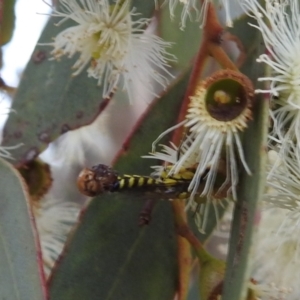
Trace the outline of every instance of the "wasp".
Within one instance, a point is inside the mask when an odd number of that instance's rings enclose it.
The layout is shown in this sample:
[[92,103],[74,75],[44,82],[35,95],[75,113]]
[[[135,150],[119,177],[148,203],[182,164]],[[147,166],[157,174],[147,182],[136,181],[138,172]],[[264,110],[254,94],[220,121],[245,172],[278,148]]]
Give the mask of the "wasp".
[[[191,194],[189,187],[192,180],[196,172],[197,166],[186,168],[182,168],[175,174],[169,173],[173,167],[172,165],[167,166],[159,175],[152,175],[148,176],[125,174],[121,175],[115,170],[104,164],[99,164],[90,168],[84,168],[80,173],[77,180],[77,185],[80,192],[85,195],[90,197],[94,197],[108,192],[112,193],[117,192],[127,192],[125,191],[140,192],[141,197],[146,197],[147,200],[145,205],[139,216],[139,225],[142,226],[149,223],[151,219],[151,212],[156,199],[167,200],[179,199],[184,200],[190,200]],[[206,203],[207,199],[201,195],[203,191],[205,183],[205,176],[201,180],[198,190],[193,199],[197,205],[193,212],[196,214],[202,204]],[[217,199],[220,199],[226,197],[227,193],[227,189],[222,186],[223,187],[225,192],[220,193],[219,191],[213,196]],[[223,182],[223,177],[219,182]]]
[[153,194],[159,194],[162,199],[185,199],[189,197],[188,187],[195,173],[195,169],[191,168],[187,169],[183,169],[175,175],[169,177],[167,168],[158,178],[153,176],[131,175],[125,174],[120,176],[117,171],[116,171],[104,164],[100,164],[89,168],[84,168],[80,173],[77,180],[77,185],[80,192],[86,196],[93,197],[108,192],[114,192],[132,190],[152,193]]

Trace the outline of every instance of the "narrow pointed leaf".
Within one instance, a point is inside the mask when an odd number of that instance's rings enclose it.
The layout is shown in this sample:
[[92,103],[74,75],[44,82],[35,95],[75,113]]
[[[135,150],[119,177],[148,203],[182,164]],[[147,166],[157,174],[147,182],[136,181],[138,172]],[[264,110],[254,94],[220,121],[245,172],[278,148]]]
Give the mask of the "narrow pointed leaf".
[[[245,134],[244,146],[245,152],[245,157],[253,174],[251,177],[243,172],[240,181],[240,188],[238,192],[238,200],[235,209],[232,225],[230,244],[224,288],[223,300],[236,300],[245,299],[247,291],[247,283],[249,279],[248,269],[250,258],[250,249],[255,229],[255,215],[257,203],[261,199],[264,188],[265,178],[266,142],[267,138],[268,120],[268,101],[261,96],[257,96],[253,111],[253,120]],[[263,51],[260,46],[262,43],[259,31],[248,25],[248,17],[244,17],[234,23],[234,27],[231,32],[240,38],[247,52],[247,58],[241,70],[257,85],[257,78],[262,77],[263,66],[256,64],[256,59]]]
[[185,69],[193,64],[193,59],[199,49],[202,34],[202,30],[199,26],[199,22],[187,20],[185,29],[181,30],[180,28],[182,5],[177,5],[173,17],[170,16],[170,12],[169,5],[163,5],[160,12],[159,19],[159,30],[163,39],[174,44],[170,50],[170,52],[177,57],[176,66],[180,69]]

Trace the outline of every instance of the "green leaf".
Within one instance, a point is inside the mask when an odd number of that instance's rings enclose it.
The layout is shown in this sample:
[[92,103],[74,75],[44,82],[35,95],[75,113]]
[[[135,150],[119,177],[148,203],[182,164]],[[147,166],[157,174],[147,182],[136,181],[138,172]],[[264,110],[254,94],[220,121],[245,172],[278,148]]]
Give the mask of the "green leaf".
[[[246,298],[247,288],[247,284],[249,280],[247,269],[250,259],[250,249],[255,228],[255,214],[258,201],[262,199],[265,183],[265,171],[267,140],[268,118],[268,101],[261,96],[257,96],[253,109],[253,120],[245,134],[244,146],[245,152],[245,157],[253,174],[250,176],[242,172],[240,179],[240,187],[238,193],[238,199],[235,209],[232,226],[229,252],[222,300],[239,300]],[[255,62],[258,55],[265,51],[261,47],[262,41],[260,32],[246,24],[250,21],[250,17],[244,17],[235,22],[231,33],[237,36],[245,46],[247,58],[242,68],[243,73],[249,77],[256,86],[257,84],[257,78],[262,77],[263,68]]]
[[0,0],[0,45],[4,45],[10,41],[13,34],[15,23],[15,14],[14,9],[16,0]]
[[[141,18],[150,18],[153,16],[155,8],[155,1],[145,1],[135,0],[131,0],[130,2],[130,6],[134,13],[132,16],[132,18],[135,22],[136,21]],[[109,0],[110,5],[114,5],[116,4],[116,0]],[[121,3],[122,5],[122,0]]]
[[155,8],[155,1],[146,1],[136,0],[132,0],[131,2],[131,6],[134,10],[135,14],[132,17],[134,21],[135,21],[141,18],[150,18],[153,16]]
[[187,19],[185,30],[180,30],[181,15],[182,9],[182,5],[177,5],[174,13],[174,17],[171,18],[169,9],[169,5],[163,5],[160,12],[159,21],[159,31],[161,34],[162,38],[169,42],[174,43],[169,51],[171,54],[175,55],[177,59],[176,66],[180,69],[184,69],[192,65],[194,56],[196,55],[199,48],[202,37],[202,30],[199,26],[199,22],[193,22]]
[[[95,299],[147,299],[160,300],[173,299],[176,288],[177,276],[177,260],[176,243],[171,206],[168,202],[159,201],[154,211],[150,225],[142,228],[138,228],[138,217],[144,202],[133,192],[128,194],[115,194],[105,195],[94,198],[84,215],[82,221],[66,251],[67,255],[62,258],[50,282],[50,299],[60,300]],[[164,96],[151,107],[149,113],[135,133],[127,146],[127,150],[119,159],[115,167],[121,173],[147,174],[151,172],[149,167],[154,164],[153,160],[139,158],[150,150],[152,141],[162,132],[175,123],[181,102],[183,98],[189,75],[188,74]]]
[[37,300],[46,299],[43,288],[45,285],[41,271],[42,266],[38,250],[37,237],[33,232],[32,218],[26,194],[24,191],[25,187],[20,180],[20,176],[14,168],[4,160],[0,159],[0,204],[1,206],[0,213],[0,289],[1,299]]
[[81,224],[74,236],[71,244],[56,271],[50,283],[50,299],[60,300],[93,299],[151,299],[155,300],[162,299],[172,299],[175,293],[177,268],[176,261],[176,242],[169,203],[161,203],[157,206],[150,226],[143,228],[138,228],[138,215],[144,202],[131,200],[122,195],[113,196],[94,199],[84,216]]
[[[33,55],[26,68],[12,106],[16,113],[11,113],[5,127],[4,141],[1,145],[8,146],[13,146],[21,142],[25,145],[14,150],[13,156],[16,159],[15,164],[22,164],[33,159],[52,141],[64,132],[90,123],[96,118],[105,102],[102,98],[102,87],[97,86],[97,81],[87,77],[87,73],[84,69],[79,76],[72,77],[72,67],[77,57],[70,59],[66,57],[62,58],[59,62],[53,60],[49,60],[52,47],[39,45],[35,49]],[[54,25],[54,18],[51,18],[48,23],[38,43],[47,43],[51,42],[53,37],[59,32],[74,24],[68,20],[58,27]]]

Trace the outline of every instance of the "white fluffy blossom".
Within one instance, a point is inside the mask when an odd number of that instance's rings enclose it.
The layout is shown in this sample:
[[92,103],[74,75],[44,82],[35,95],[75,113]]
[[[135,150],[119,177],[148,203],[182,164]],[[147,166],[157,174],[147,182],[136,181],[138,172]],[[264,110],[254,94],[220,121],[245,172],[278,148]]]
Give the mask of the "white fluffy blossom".
[[[278,208],[282,208],[293,211],[300,211],[300,161],[294,151],[290,152],[289,156],[283,157],[279,156],[277,152],[273,151],[273,155],[275,158],[272,165],[269,165],[268,171],[267,182],[267,193],[265,196],[265,201],[271,205]],[[269,154],[270,157],[270,151]]]
[[300,60],[299,56],[300,42],[300,12],[298,0],[291,0],[281,1],[269,0],[263,1],[265,4],[265,9],[260,5],[258,0],[243,0],[242,4],[250,16],[251,16],[257,21],[257,25],[250,24],[261,32],[268,53],[260,55],[257,61],[266,64],[269,68],[270,73],[267,77],[259,78],[260,81],[266,81],[270,83],[269,87],[257,90],[257,92],[264,93],[270,93],[273,98],[271,114],[274,122],[274,130],[272,134],[273,138],[278,139],[282,144],[281,150],[287,157],[292,144],[291,141],[296,142],[298,149],[300,146]]
[[63,249],[66,241],[71,229],[73,228],[77,221],[80,211],[80,206],[72,202],[62,202],[55,200],[51,197],[45,197],[34,211],[36,224],[39,235],[42,253],[42,257],[44,266],[44,270],[47,277],[50,275],[51,270],[55,264]]
[[258,228],[258,232],[253,242],[253,248],[252,255],[250,260],[251,264],[251,275],[256,283],[254,288],[258,294],[258,299],[267,300],[299,300],[300,288],[299,284],[300,278],[300,242],[299,237],[300,235],[299,210],[291,212],[288,210],[280,208],[271,208],[267,206],[262,212],[261,217],[261,221]]
[[54,10],[51,16],[60,17],[63,19],[56,25],[60,25],[64,22],[70,19],[77,23],[76,25],[69,27],[58,34],[55,38],[53,43],[47,45],[53,45],[54,49],[51,53],[57,59],[64,55],[70,57],[79,52],[79,57],[73,66],[74,71],[73,76],[78,75],[88,65],[88,76],[98,79],[98,84],[103,86],[103,97],[109,97],[110,93],[114,92],[117,86],[121,84],[123,88],[127,91],[131,100],[133,97],[132,92],[134,86],[142,86],[145,90],[155,94],[152,88],[153,81],[158,83],[165,88],[171,75],[168,71],[168,59],[175,59],[165,49],[171,45],[155,35],[144,30],[150,20],[142,18],[138,20],[133,20],[134,11],[130,11],[130,0],[117,0],[114,4],[110,5],[108,0],[61,0],[59,10]]
[[255,283],[252,288],[255,290],[259,298],[263,300],[298,300],[300,293],[299,285],[300,275],[299,271],[300,265],[300,218],[300,162],[294,152],[290,152],[289,157],[282,159],[280,149],[273,148],[268,154],[269,161],[268,166],[267,187],[263,201],[260,221],[257,234],[254,239],[252,256],[250,260],[251,264],[251,275]]
[[[191,197],[187,194],[186,205],[186,210],[192,211],[195,222],[200,232],[204,233],[205,232],[208,219],[209,218],[211,209],[213,209],[217,222],[217,224],[220,219],[219,206],[225,207],[220,199],[209,198],[205,199],[200,197],[199,192],[195,197]],[[183,144],[180,149],[176,147],[172,142],[171,147],[164,145],[160,145],[162,148],[161,152],[156,152],[149,155],[142,157],[145,158],[158,159],[164,161],[165,165],[151,166],[154,171],[151,175],[156,178],[160,178],[162,174],[166,173],[167,171],[166,167],[169,165],[176,165],[179,156],[184,154],[187,150]],[[197,163],[196,158],[191,156],[188,160],[184,161],[181,167],[183,169],[189,169],[189,173],[193,168],[196,163]]]

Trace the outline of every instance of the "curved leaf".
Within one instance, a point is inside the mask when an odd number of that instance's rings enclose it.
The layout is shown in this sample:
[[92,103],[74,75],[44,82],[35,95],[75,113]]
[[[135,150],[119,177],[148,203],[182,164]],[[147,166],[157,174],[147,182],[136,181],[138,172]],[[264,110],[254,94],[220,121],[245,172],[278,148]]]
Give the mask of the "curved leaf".
[[38,251],[37,238],[33,233],[32,219],[28,205],[25,191],[26,187],[20,182],[20,177],[15,169],[6,162],[0,159],[0,247],[0,291],[1,299],[37,300],[46,299],[45,295],[41,261],[39,259]]
[[199,49],[201,41],[202,31],[199,26],[199,22],[187,20],[185,29],[181,30],[180,28],[182,5],[177,5],[173,17],[170,16],[169,5],[164,5],[161,9],[161,13],[159,17],[159,30],[161,34],[162,38],[169,42],[173,42],[172,48],[168,51],[177,57],[176,66],[181,69],[185,69],[193,63],[193,59]]
[[[247,270],[249,262],[250,251],[255,225],[254,221],[257,203],[262,198],[265,182],[265,172],[268,120],[269,103],[262,96],[257,96],[253,109],[253,121],[250,125],[245,135],[244,147],[245,151],[245,157],[252,172],[252,176],[247,175],[244,170],[240,180],[240,187],[238,193],[238,199],[233,218],[230,242],[230,247],[227,262],[227,267],[222,300],[237,300],[246,298],[246,290],[247,281],[249,280]],[[242,67],[243,73],[247,75],[256,86],[258,78],[262,76],[263,68],[256,63],[256,59],[263,49],[260,49],[261,41],[261,35],[259,31],[248,25],[249,17],[243,17],[235,22],[234,27],[231,32],[239,38],[245,47],[247,58]]]
[[[14,151],[14,156],[17,164],[22,164],[35,158],[50,142],[63,133],[69,130],[91,123],[99,113],[105,102],[102,98],[102,87],[97,86],[96,80],[87,77],[85,69],[77,77],[72,77],[72,67],[77,57],[70,59],[65,57],[59,62],[53,60],[49,60],[52,47],[48,46],[37,45],[31,58],[24,72],[22,80],[15,96],[12,108],[17,112],[11,113],[6,124],[4,132],[4,140],[2,145],[9,146],[21,143],[25,144]],[[73,24],[68,20],[58,27],[54,25],[54,21],[58,20],[51,17],[38,43],[47,43],[51,42],[52,38],[65,28]]]
[[132,17],[134,21],[141,18],[150,18],[153,16],[155,7],[155,1],[148,1],[132,0],[131,3],[131,7],[134,9],[135,13]]
[[[150,226],[138,228],[138,216],[144,201],[133,193],[104,195],[94,198],[84,215],[80,225],[53,275],[50,285],[50,299],[58,300],[95,299],[147,299],[164,300],[173,298],[176,290],[177,270],[176,240],[171,209],[169,202],[161,202],[156,206]],[[188,80],[188,74],[177,84],[152,107],[136,131],[116,165],[116,169],[123,173],[149,174],[153,161],[148,159],[141,159],[140,156],[147,153],[151,148],[152,141],[164,130],[174,124]]]

